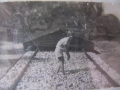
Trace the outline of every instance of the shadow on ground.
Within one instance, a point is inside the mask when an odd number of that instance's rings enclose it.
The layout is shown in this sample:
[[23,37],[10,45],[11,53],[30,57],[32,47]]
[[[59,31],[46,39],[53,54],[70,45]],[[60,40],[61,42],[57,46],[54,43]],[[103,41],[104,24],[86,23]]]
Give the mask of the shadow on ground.
[[71,70],[65,71],[70,73],[67,74],[72,74],[77,73],[81,71],[89,71],[89,68],[82,68],[84,69],[79,69]]

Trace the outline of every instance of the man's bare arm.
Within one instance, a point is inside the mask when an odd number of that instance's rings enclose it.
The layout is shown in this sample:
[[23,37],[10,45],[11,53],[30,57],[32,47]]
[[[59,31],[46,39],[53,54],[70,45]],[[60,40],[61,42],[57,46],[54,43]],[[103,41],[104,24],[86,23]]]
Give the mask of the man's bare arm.
[[67,56],[67,60],[71,59],[70,58],[70,55],[68,49],[70,45],[70,42],[71,38],[69,38],[65,46],[65,51]]
[[68,50],[68,46],[66,44],[65,48],[65,52],[67,56],[67,60],[71,59],[70,58],[70,55]]

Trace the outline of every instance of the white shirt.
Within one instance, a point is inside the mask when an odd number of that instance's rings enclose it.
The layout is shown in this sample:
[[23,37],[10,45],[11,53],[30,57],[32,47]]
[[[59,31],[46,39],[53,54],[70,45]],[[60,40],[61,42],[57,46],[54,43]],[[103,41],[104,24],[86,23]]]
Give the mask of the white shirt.
[[62,39],[57,43],[56,47],[55,52],[56,57],[60,57],[63,56],[63,52],[65,51],[66,44],[67,46],[69,44],[68,39],[69,41],[69,37],[66,37]]

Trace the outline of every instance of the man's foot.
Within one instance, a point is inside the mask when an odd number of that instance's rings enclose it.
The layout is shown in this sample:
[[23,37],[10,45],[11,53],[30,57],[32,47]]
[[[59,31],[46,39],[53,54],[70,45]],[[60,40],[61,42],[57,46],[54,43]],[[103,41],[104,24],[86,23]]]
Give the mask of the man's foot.
[[57,74],[61,74],[65,75],[66,74],[60,71],[58,72],[57,73]]
[[70,74],[70,71],[66,71],[66,74]]
[[64,75],[65,75],[65,73],[61,73]]
[[57,73],[61,72],[59,71],[58,69]]

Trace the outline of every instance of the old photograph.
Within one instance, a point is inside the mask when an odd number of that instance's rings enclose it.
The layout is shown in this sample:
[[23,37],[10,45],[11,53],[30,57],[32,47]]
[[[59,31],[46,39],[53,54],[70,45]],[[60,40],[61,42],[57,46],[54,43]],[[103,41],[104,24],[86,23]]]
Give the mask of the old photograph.
[[120,1],[114,0],[97,2],[97,0],[90,1],[86,0],[87,1],[12,1],[0,2],[0,90],[120,90],[120,9]]

